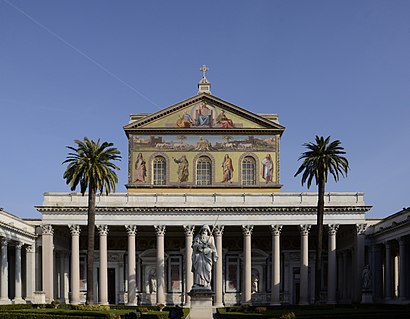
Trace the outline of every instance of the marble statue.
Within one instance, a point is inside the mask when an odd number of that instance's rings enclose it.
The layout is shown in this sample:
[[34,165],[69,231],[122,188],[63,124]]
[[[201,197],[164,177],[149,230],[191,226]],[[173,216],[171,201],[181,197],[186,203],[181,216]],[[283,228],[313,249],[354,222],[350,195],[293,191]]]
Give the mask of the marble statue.
[[192,271],[194,276],[193,280],[194,282],[193,289],[198,288],[206,288],[210,289],[211,281],[212,265],[217,261],[218,257],[215,245],[214,238],[210,229],[208,225],[203,225],[199,232],[195,237],[193,241],[192,247],[193,251],[192,256]]

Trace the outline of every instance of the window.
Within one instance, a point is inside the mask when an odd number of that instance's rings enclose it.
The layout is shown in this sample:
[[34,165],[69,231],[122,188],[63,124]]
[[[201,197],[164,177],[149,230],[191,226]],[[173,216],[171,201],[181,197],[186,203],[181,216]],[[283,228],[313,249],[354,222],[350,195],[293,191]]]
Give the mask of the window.
[[196,169],[196,184],[199,185],[211,185],[212,181],[212,169],[211,160],[207,157],[200,157],[197,162]]
[[183,282],[183,275],[182,271],[183,267],[183,261],[182,256],[178,255],[171,255],[169,259],[168,260],[168,292],[182,292]]
[[161,157],[162,156],[158,156],[154,158],[153,167],[153,184],[156,185],[165,185],[166,183],[166,163],[165,158]]
[[255,185],[256,183],[256,163],[254,158],[250,156],[248,156],[243,159],[242,164],[242,185]]
[[226,265],[225,263],[226,271],[225,269],[226,277],[225,288],[226,292],[239,292],[240,290],[240,274],[241,276],[239,257],[236,255],[227,255],[225,261],[226,259]]

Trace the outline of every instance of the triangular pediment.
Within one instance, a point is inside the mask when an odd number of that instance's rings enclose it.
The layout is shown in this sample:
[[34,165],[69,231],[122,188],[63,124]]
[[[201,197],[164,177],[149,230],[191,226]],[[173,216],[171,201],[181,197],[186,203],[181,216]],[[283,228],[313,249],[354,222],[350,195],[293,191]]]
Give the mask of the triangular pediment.
[[210,130],[214,131],[223,130],[256,130],[260,129],[273,131],[281,135],[285,128],[277,122],[277,115],[258,115],[207,93],[203,93],[168,107],[158,112],[147,115],[137,115],[131,116],[131,122],[123,127],[127,133],[136,130],[169,130],[173,131],[186,130]]

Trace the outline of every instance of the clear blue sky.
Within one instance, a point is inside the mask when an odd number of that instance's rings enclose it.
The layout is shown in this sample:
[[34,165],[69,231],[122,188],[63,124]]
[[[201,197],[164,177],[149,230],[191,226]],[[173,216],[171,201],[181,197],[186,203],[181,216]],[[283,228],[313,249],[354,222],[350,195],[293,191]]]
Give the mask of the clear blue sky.
[[0,207],[21,217],[40,217],[33,206],[41,205],[43,192],[70,191],[62,177],[65,167],[61,164],[67,155],[66,145],[73,145],[73,140],[88,137],[113,142],[123,154],[117,191],[124,192],[127,174],[127,140],[122,128],[128,121],[130,113],[150,113],[195,95],[201,75],[199,68],[205,63],[210,69],[208,75],[214,95],[256,113],[277,113],[286,130],[281,141],[281,181],[285,192],[308,191],[293,176],[300,164],[296,159],[304,149],[301,144],[314,140],[314,135],[322,135],[341,140],[350,161],[351,170],[347,178],[338,183],[328,182],[327,191],[365,192],[366,204],[375,206],[367,217],[384,217],[410,205],[410,141],[410,1],[373,0],[309,1],[122,1],[83,0],[56,1],[0,0],[0,105],[1,109],[0,160]]

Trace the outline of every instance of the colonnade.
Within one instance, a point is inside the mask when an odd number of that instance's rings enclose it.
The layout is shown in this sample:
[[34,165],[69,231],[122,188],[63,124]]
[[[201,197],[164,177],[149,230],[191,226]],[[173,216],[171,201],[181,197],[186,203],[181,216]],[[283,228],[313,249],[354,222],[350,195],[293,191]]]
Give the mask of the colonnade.
[[[1,282],[0,287],[0,304],[21,303],[25,303],[25,300],[32,300],[35,288],[35,283],[34,279],[35,273],[35,245],[27,245],[22,242],[9,240],[5,238],[1,238],[0,241],[1,248],[0,279]],[[23,246],[26,253],[26,263],[25,267],[26,271],[25,279],[25,296],[23,296],[22,252]],[[14,246],[15,252],[15,261],[14,265],[9,265],[8,250],[8,246]],[[10,300],[9,285],[10,280],[14,285],[14,297]],[[14,279],[9,277],[9,267],[14,268]]]
[[[270,225],[272,240],[272,263],[270,303],[275,306],[281,303],[281,257],[280,241],[283,225],[279,224]],[[241,225],[243,236],[243,282],[241,294],[241,303],[246,304],[252,303],[252,239],[253,225]],[[311,225],[305,224],[298,227],[300,234],[300,295],[299,304],[308,304],[312,302],[309,292],[309,236]],[[165,267],[165,247],[164,243],[166,230],[166,225],[153,225],[156,235],[156,280],[157,284],[156,295],[156,304],[166,304]],[[70,278],[71,292],[70,304],[80,304],[80,291],[79,287],[80,273],[80,252],[79,247],[80,225],[68,225],[71,232],[71,274]],[[47,299],[52,300],[53,296],[53,277],[52,273],[53,265],[53,230],[51,225],[43,225],[43,288]],[[128,235],[128,305],[137,305],[136,288],[136,280],[137,276],[136,259],[137,225],[125,225],[125,230]],[[332,304],[337,302],[336,290],[337,288],[336,235],[340,225],[332,224],[328,226],[328,280],[327,303]],[[108,225],[98,225],[100,264],[98,295],[98,303],[103,304],[108,304],[107,269],[107,247]],[[223,297],[223,269],[222,252],[224,225],[217,225],[213,228],[217,253],[220,257],[214,266],[214,289],[215,295],[214,306],[222,306],[224,302]],[[190,299],[188,293],[192,287],[193,277],[191,270],[192,243],[195,225],[183,225],[186,246],[185,255],[185,305],[190,306]],[[364,250],[364,242],[357,232],[356,247],[357,252]],[[355,260],[355,267],[364,263],[364,259],[358,255]],[[360,272],[355,276],[360,276]]]
[[410,236],[406,235],[397,238],[386,240],[380,243],[373,243],[370,247],[369,257],[370,261],[370,267],[373,272],[372,290],[374,291],[374,301],[387,303],[402,302],[407,303],[410,299],[410,276],[409,272],[410,266]]

